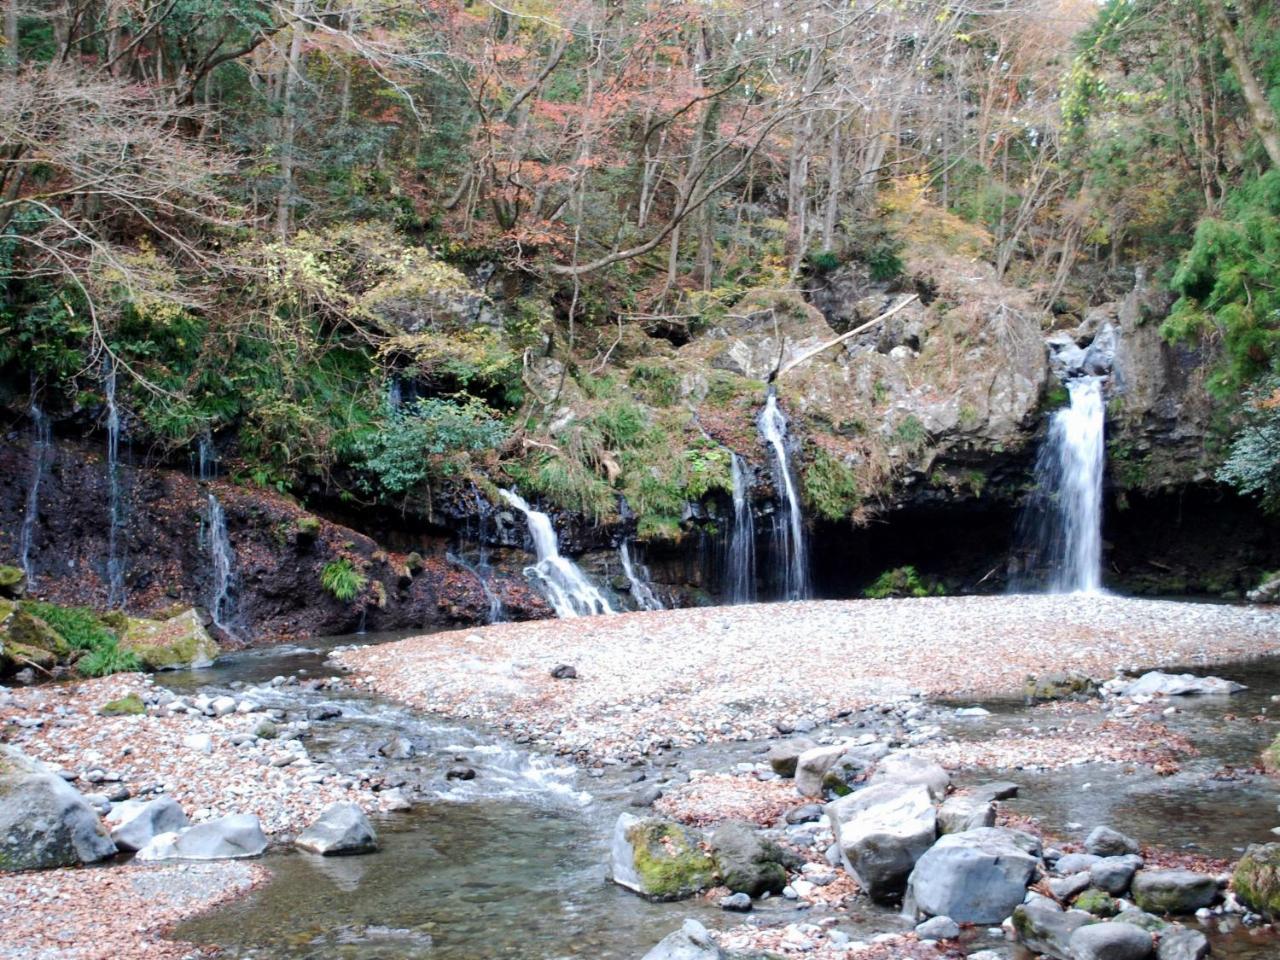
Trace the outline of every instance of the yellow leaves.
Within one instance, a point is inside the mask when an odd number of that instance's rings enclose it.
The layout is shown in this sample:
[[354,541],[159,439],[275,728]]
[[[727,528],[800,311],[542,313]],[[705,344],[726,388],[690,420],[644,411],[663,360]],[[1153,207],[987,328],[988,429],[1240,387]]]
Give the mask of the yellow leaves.
[[980,227],[966,221],[935,203],[930,196],[927,179],[921,174],[894,179],[882,192],[880,199],[881,208],[887,214],[894,233],[909,245],[937,247],[951,253],[975,259],[981,257],[993,244],[992,236]]

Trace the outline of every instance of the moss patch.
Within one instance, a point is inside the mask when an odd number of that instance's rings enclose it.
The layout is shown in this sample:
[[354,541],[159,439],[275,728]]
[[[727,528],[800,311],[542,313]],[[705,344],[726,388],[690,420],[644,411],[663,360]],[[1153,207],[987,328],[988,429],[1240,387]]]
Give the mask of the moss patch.
[[1114,917],[1118,911],[1117,904],[1113,897],[1101,890],[1089,889],[1080,894],[1073,903],[1074,907],[1100,917]]
[[107,702],[100,708],[99,713],[103,716],[117,716],[140,715],[145,713],[145,704],[137,693],[131,693],[121,698]]
[[25,575],[20,568],[6,565],[0,565],[0,595],[16,598],[23,594],[25,585]]
[[657,900],[675,900],[685,898],[711,885],[714,879],[715,865],[711,857],[700,849],[685,830],[677,824],[658,820],[646,820],[632,826],[627,832],[627,839],[633,848],[634,864],[646,895]]
[[163,621],[128,618],[128,625],[121,642],[121,649],[133,653],[149,671],[163,670],[210,663],[219,653],[218,645],[208,633],[193,609],[188,609],[179,615]]
[[1280,920],[1280,842],[1260,845],[1251,845],[1239,862],[1233,874],[1232,883],[1237,896],[1244,904],[1271,921]]
[[19,609],[9,620],[6,630],[12,644],[45,650],[60,658],[68,656],[74,647],[67,639],[42,618],[25,609]]

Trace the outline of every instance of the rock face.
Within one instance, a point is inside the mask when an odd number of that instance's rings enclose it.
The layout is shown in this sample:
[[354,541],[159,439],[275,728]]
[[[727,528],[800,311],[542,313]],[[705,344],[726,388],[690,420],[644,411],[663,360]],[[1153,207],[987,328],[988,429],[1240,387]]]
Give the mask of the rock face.
[[266,850],[268,843],[257,816],[241,814],[227,816],[190,827],[176,833],[167,833],[157,836],[135,855],[141,861],[152,861],[176,859],[201,860],[235,859],[260,856]]
[[1025,850],[1029,836],[1015,837],[1016,831],[1003,828],[984,827],[943,836],[917,862],[908,882],[908,900],[921,913],[931,916],[946,916],[960,923],[999,924],[1022,902],[1039,863],[1038,858]]
[[722,884],[735,893],[744,893],[753,898],[766,893],[781,893],[787,884],[787,874],[782,862],[782,852],[776,845],[761,838],[755,828],[746,823],[730,821],[719,826],[711,837],[710,845],[718,867]]
[[665,901],[684,899],[711,885],[715,876],[715,862],[699,849],[692,835],[680,824],[656,818],[639,818],[625,813],[620,815],[615,825],[610,851],[610,876],[614,882],[652,900]]
[[1233,886],[1239,900],[1251,909],[1273,922],[1280,918],[1280,842],[1249,846],[1235,869],[1233,876]]
[[692,919],[687,919],[681,929],[667,936],[645,955],[641,960],[725,960],[726,954],[716,945],[703,925]]
[[322,855],[351,855],[374,852],[377,848],[376,833],[362,809],[355,803],[335,803],[325,809],[317,820],[297,837],[295,842],[298,847],[306,851]]
[[872,899],[881,902],[893,900],[901,894],[916,862],[934,842],[937,834],[935,809],[928,788],[920,784],[882,783],[828,804],[827,813],[844,864]]
[[126,801],[116,806],[106,820],[112,825],[111,838],[121,850],[134,851],[142,849],[158,835],[179,831],[188,826],[189,822],[186,815],[178,803],[172,797],[161,797],[151,801]]
[[1217,899],[1218,891],[1217,882],[1213,877],[1184,870],[1141,870],[1135,874],[1132,884],[1132,898],[1141,909],[1158,914],[1190,914],[1203,907],[1209,906]]
[[48,869],[94,862],[114,855],[118,850],[100,825],[97,815],[80,794],[49,768],[12,748],[0,745],[0,870]]

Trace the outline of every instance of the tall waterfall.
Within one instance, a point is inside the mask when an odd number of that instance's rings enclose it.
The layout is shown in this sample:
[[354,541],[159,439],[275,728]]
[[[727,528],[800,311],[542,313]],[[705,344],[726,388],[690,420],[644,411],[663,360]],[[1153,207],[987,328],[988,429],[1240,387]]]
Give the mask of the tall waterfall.
[[772,538],[776,561],[782,563],[779,582],[781,598],[788,600],[804,599],[811,595],[811,585],[809,579],[807,549],[801,508],[789,464],[785,441],[788,423],[777,404],[775,391],[771,388],[758,422],[760,432],[773,451],[775,482],[781,495],[779,504],[774,516]]
[[628,541],[624,540],[621,545],[619,551],[622,567],[631,589],[631,594],[640,610],[655,611],[665,609],[647,581],[647,571],[642,567],[637,566],[631,558]]
[[1028,546],[1021,586],[1038,583],[1055,593],[1096,593],[1101,591],[1102,517],[1102,489],[1105,460],[1105,408],[1101,376],[1077,377],[1068,383],[1070,405],[1054,413],[1046,440],[1039,453],[1035,469],[1035,490],[1020,523],[1020,540]]
[[116,399],[117,371],[114,359],[108,355],[105,366],[104,388],[107,410],[107,476],[109,493],[108,510],[107,608],[123,607],[125,603],[126,593],[121,543],[124,518],[119,463],[119,442],[121,425]]
[[523,498],[509,490],[499,490],[500,494],[507,503],[525,515],[537,558],[537,563],[525,569],[525,575],[538,580],[542,585],[548,600],[559,617],[566,618],[599,614],[615,613],[601,593],[586,578],[576,565],[559,554],[557,538],[549,518],[546,514],[531,508]]
[[209,611],[215,625],[227,633],[231,632],[229,624],[233,615],[233,581],[235,556],[229,541],[224,510],[214,493],[210,491],[207,496],[207,515],[208,545],[213,576]]
[[728,547],[726,570],[726,597],[730,604],[750,603],[756,600],[755,535],[754,517],[750,500],[749,479],[745,465],[737,453],[731,453],[731,469],[734,516]]
[[27,491],[24,516],[20,534],[20,563],[28,590],[34,585],[35,578],[31,564],[30,555],[39,504],[39,489],[51,445],[51,428],[49,420],[33,397],[29,409],[34,431],[31,474]]

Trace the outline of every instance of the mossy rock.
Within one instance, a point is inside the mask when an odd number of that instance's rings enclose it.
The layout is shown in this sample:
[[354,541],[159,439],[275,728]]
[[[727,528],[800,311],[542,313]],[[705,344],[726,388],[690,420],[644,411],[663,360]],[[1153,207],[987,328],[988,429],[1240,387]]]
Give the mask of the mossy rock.
[[12,644],[48,651],[57,658],[65,658],[71,656],[72,648],[65,638],[43,619],[20,607],[8,620],[5,631]]
[[1074,907],[1099,917],[1114,917],[1118,911],[1118,907],[1114,898],[1102,890],[1088,889],[1079,895],[1073,903]]
[[26,578],[24,572],[19,568],[6,565],[0,565],[0,596],[16,599],[20,598],[25,594]]
[[1244,856],[1237,865],[1233,874],[1232,885],[1239,900],[1247,906],[1270,921],[1280,920],[1280,842],[1249,846]]
[[294,528],[299,540],[308,542],[314,540],[319,536],[321,529],[321,523],[318,518],[311,516],[298,517],[294,522]]
[[99,714],[103,716],[121,716],[140,715],[145,713],[145,704],[139,695],[135,693],[131,693],[123,697],[108,702],[99,709]]
[[58,657],[53,653],[44,649],[10,641],[5,645],[5,656],[12,661],[12,666],[18,669],[29,665],[33,665],[45,671],[51,671],[58,663]]
[[195,609],[188,609],[177,616],[162,621],[127,617],[127,626],[122,635],[120,648],[134,653],[148,671],[156,671],[210,665],[220,652],[217,642],[209,635]]
[[1027,699],[1033,701],[1045,701],[1089,698],[1097,695],[1097,684],[1093,679],[1083,674],[1073,671],[1051,673],[1036,677],[1028,677],[1024,689],[1024,694]]
[[1268,773],[1275,774],[1280,773],[1280,734],[1275,739],[1262,753],[1262,766]]
[[668,901],[686,898],[712,885],[716,871],[715,861],[699,847],[688,831],[676,823],[648,818],[637,823],[627,830],[626,837],[633,850],[634,866],[643,888],[644,895],[653,900]]

